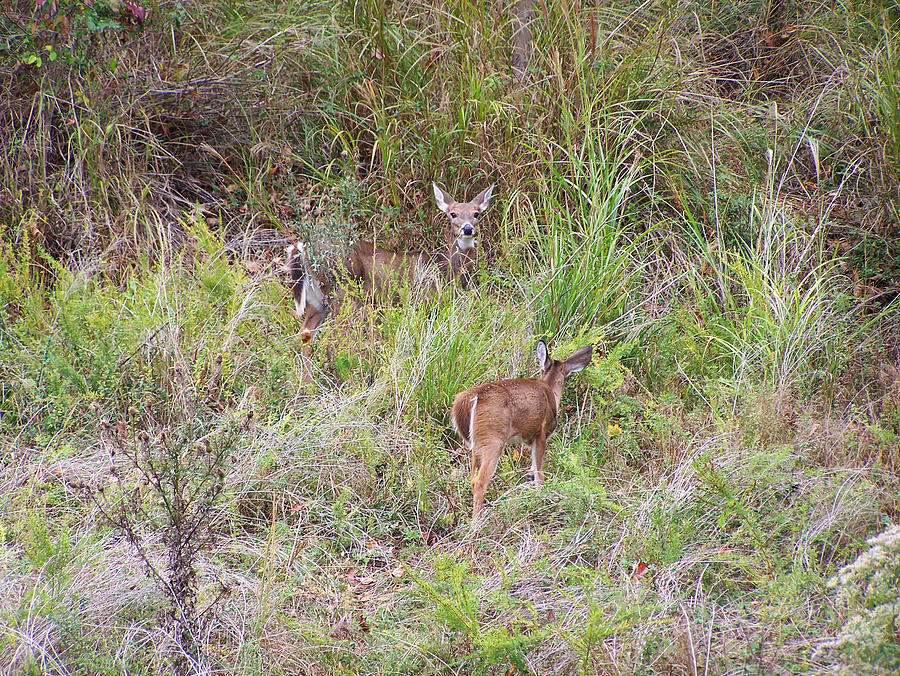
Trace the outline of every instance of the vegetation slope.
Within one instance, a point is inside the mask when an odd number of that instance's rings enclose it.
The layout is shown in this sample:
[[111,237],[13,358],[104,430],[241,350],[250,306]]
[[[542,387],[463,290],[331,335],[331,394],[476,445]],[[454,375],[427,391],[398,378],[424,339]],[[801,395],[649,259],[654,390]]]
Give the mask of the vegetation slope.
[[[224,673],[257,674],[412,673],[658,674],[891,673],[900,663],[896,630],[900,504],[900,324],[897,313],[900,152],[900,10],[891,0],[778,0],[489,3],[468,1],[11,0],[0,13],[0,563],[0,671],[13,674]],[[460,199],[498,183],[480,234],[479,272],[472,287],[343,308],[315,341],[312,382],[306,381],[283,268],[283,245],[299,236],[322,266],[357,236],[398,248],[441,246],[441,220],[430,195],[434,179]],[[468,462],[448,428],[447,409],[456,391],[491,379],[535,374],[534,344],[550,338],[557,358],[590,341],[605,352],[568,385],[541,489],[521,481],[528,461],[512,446],[504,453],[482,527],[470,529]]]

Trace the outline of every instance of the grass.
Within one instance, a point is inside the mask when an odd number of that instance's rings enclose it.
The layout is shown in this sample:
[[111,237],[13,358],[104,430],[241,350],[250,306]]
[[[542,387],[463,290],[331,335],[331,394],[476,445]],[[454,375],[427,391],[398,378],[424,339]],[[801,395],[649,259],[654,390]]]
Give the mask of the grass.
[[[32,4],[21,1],[2,15],[0,209],[0,671],[27,674],[170,673],[784,673],[874,669],[895,655],[880,614],[866,613],[853,588],[828,581],[870,563],[865,553],[897,517],[900,425],[895,246],[897,222],[896,8],[886,3],[633,3],[601,8],[552,0],[532,5],[534,50],[523,74],[510,68],[511,15],[505,7],[467,2],[150,3],[144,20],[123,2]],[[411,288],[380,304],[348,304],[325,325],[313,347],[313,380],[308,383],[282,267],[284,243],[296,235],[309,242],[315,264],[326,264],[357,236],[388,246],[437,248],[443,223],[431,200],[432,179],[459,197],[499,183],[480,230],[475,283],[424,297]],[[535,375],[534,344],[547,338],[556,357],[591,342],[604,352],[566,387],[542,489],[522,481],[528,452],[508,447],[490,488],[485,523],[471,530],[468,461],[445,415],[455,392],[490,379]],[[200,514],[188,568],[175,566],[180,518]],[[187,570],[196,620],[183,623],[169,571]],[[171,483],[145,482],[147,468],[166,473]],[[892,599],[890,578],[877,599]]]

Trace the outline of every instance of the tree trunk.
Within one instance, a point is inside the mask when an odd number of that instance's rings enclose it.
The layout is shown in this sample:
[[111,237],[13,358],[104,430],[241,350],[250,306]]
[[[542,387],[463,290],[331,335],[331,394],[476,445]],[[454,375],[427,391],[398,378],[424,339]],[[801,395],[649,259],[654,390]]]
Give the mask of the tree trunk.
[[531,24],[534,15],[533,8],[533,0],[516,0],[512,7],[511,12],[513,16],[513,39],[511,63],[513,72],[521,78],[525,77],[532,50],[533,35],[531,29]]

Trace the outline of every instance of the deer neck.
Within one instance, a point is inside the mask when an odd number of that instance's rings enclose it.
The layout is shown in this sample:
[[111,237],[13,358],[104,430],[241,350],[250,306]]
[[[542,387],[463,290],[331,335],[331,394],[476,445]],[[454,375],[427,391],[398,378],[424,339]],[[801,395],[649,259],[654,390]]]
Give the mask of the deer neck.
[[554,406],[554,410],[558,412],[565,383],[565,378],[563,374],[553,371],[547,379],[541,378],[542,382],[547,385],[551,392],[553,397]]
[[474,257],[475,253],[474,238],[472,238],[470,246],[461,246],[459,239],[453,242],[449,252],[447,263],[449,268],[445,272],[453,279],[459,277],[461,273],[465,273],[473,267],[475,261]]

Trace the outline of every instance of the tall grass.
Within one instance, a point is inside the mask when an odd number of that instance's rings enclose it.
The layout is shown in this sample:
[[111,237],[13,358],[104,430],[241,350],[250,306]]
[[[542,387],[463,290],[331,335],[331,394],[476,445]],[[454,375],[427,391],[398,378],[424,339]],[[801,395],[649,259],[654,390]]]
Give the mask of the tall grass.
[[694,327],[702,335],[701,342],[709,345],[713,358],[724,360],[728,377],[738,381],[761,380],[777,390],[805,380],[814,372],[835,373],[842,358],[848,357],[845,322],[850,306],[847,281],[842,274],[835,253],[826,249],[821,225],[807,232],[776,204],[767,203],[766,198],[757,196],[748,211],[748,228],[752,235],[751,241],[739,240],[735,246],[730,246],[720,238],[712,244],[696,242],[705,248],[705,263],[691,269],[687,279],[702,314],[702,322]]
[[522,267],[513,282],[533,313],[537,332],[541,335],[569,335],[584,327],[609,325],[618,320],[635,301],[634,287],[642,266],[651,258],[647,249],[647,230],[639,227],[627,211],[627,201],[641,166],[640,150],[631,145],[638,141],[634,126],[612,141],[603,132],[609,127],[610,115],[591,115],[589,109],[583,121],[584,128],[577,141],[568,146],[547,143],[547,176],[532,204],[521,231],[522,243],[515,248],[522,253]]
[[896,35],[897,19],[893,24],[884,17],[883,36],[877,49],[877,56],[868,63],[872,77],[866,81],[870,88],[870,95],[874,101],[880,124],[880,132],[886,138],[885,151],[885,159],[890,171],[897,172],[900,165],[900,45]]
[[733,356],[733,362],[738,371],[753,363],[761,369],[765,380],[779,389],[808,374],[811,369],[824,366],[831,373],[836,352],[845,350],[843,324],[848,309],[838,295],[847,288],[836,261],[822,253],[821,232],[804,233],[788,223],[784,213],[773,212],[767,219],[754,205],[751,226],[760,228],[755,242],[731,257],[727,264],[735,283],[746,292],[746,312],[741,323],[722,344]]
[[531,355],[533,319],[520,306],[499,306],[489,294],[475,290],[464,292],[448,289],[432,303],[410,304],[387,313],[384,319],[384,341],[381,351],[383,358],[382,370],[391,386],[393,407],[398,420],[404,416],[433,417],[439,425],[446,424],[448,411],[454,395],[472,385],[494,379],[523,375],[522,369],[531,370],[533,363],[522,364],[522,353]]

